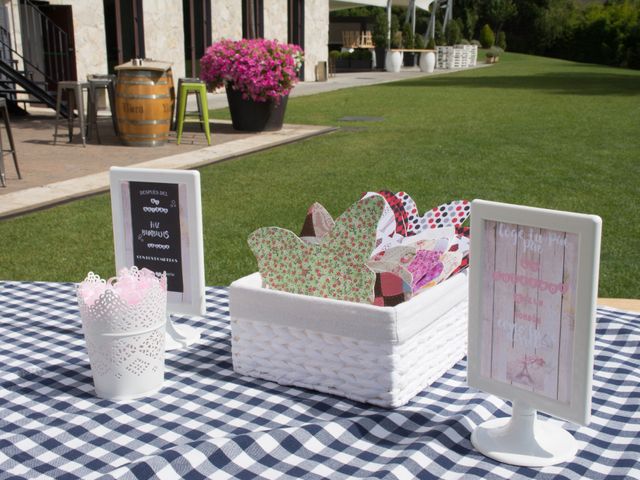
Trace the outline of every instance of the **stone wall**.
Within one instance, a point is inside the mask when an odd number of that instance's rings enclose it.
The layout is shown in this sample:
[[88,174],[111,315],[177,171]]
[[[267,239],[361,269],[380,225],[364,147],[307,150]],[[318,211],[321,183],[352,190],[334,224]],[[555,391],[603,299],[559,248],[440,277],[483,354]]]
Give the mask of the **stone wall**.
[[177,78],[185,76],[184,34],[182,2],[174,0],[144,0],[143,9],[145,44],[146,57],[171,63],[175,81],[177,85]]
[[241,0],[211,0],[212,18],[212,42],[223,38],[238,39],[242,38],[242,15]]
[[88,74],[107,74],[107,64],[106,39],[103,4],[101,0],[50,0],[51,5],[71,5],[72,8],[77,76],[78,80],[84,80]]
[[305,81],[316,81],[315,68],[319,61],[328,61],[328,34],[329,8],[327,0],[307,0],[305,3],[305,39],[304,45],[305,55],[305,62],[304,75]]
[[288,19],[287,14],[288,8],[288,4],[287,0],[269,0],[264,2],[264,39],[276,39],[282,42],[287,42],[288,36]]

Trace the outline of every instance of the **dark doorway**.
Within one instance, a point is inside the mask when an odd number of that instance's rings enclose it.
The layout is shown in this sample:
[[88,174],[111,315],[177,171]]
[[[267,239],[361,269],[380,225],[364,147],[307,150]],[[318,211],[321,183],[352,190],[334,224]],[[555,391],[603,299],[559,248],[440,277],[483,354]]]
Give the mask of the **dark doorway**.
[[263,0],[242,0],[242,14],[243,38],[249,39],[262,38],[264,37],[264,23]]
[[[68,5],[40,5],[38,9],[59,29],[48,29],[43,21],[44,28],[43,29],[43,49],[45,69],[45,74],[50,78],[54,78],[69,80],[77,80],[74,33],[72,7]],[[63,32],[66,37],[66,45],[61,41],[60,32]],[[51,84],[47,86],[50,91],[55,91],[57,85]],[[62,62],[58,61],[66,56],[67,61]],[[67,55],[63,51],[66,47]]]
[[185,37],[185,74],[189,77],[199,77],[200,65],[199,59],[204,55],[206,48],[212,43],[211,26],[211,0],[183,0],[183,17]]
[[145,58],[142,0],[103,0],[105,20],[108,70],[110,74],[114,72],[114,67],[133,58]]
[[33,0],[28,3],[23,0],[18,3],[23,57],[28,64],[31,75],[31,80],[41,85],[49,91],[55,92],[58,80],[77,80],[72,7],[67,5],[50,5],[46,2]]
[[[304,0],[288,0],[288,42],[300,46],[304,51]],[[304,65],[303,65],[300,72],[300,79],[304,81]]]

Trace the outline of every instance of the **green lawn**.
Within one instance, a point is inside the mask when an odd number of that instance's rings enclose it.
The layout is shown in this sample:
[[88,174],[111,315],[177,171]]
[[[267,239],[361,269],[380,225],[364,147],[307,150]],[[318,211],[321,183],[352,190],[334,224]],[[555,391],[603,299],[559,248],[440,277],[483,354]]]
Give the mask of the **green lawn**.
[[[640,297],[640,179],[640,72],[513,54],[505,54],[494,67],[395,83],[290,99],[286,122],[339,126],[337,132],[201,169],[204,219],[207,285],[224,285],[256,268],[245,241],[249,233],[260,226],[277,225],[299,231],[307,207],[316,200],[325,205],[334,216],[340,213],[365,191],[381,189],[404,190],[413,196],[422,210],[453,198],[477,198],[596,214],[604,219],[599,295],[615,297]],[[113,275],[113,254],[109,197],[101,195],[44,211],[0,222],[0,279],[78,281],[91,269],[104,276]],[[385,117],[381,122],[341,122],[343,116]],[[224,117],[227,111],[218,111],[213,116]]]

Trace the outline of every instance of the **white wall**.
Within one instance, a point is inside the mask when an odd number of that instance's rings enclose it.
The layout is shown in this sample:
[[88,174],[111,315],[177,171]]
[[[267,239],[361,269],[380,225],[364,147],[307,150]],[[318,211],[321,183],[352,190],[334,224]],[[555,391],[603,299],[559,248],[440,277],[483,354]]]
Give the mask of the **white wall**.
[[71,5],[73,16],[73,24],[76,50],[75,54],[78,80],[84,80],[88,74],[107,74],[107,64],[106,39],[103,4],[102,0],[51,0],[50,4],[61,5]]
[[288,4],[287,0],[264,0],[264,39],[276,39],[281,42],[287,42],[288,36],[288,19],[287,14],[288,8]]
[[212,18],[212,39],[214,42],[223,38],[238,39],[242,38],[242,15],[241,0],[211,0]]
[[328,0],[305,0],[305,40],[304,44],[305,56],[305,81],[315,81],[315,68],[318,61],[328,61],[328,42],[329,4]]
[[183,27],[183,12],[181,0],[144,0],[143,5],[144,32],[145,38],[145,51],[146,57],[171,63],[175,81],[177,85],[177,78],[185,76],[184,34]]

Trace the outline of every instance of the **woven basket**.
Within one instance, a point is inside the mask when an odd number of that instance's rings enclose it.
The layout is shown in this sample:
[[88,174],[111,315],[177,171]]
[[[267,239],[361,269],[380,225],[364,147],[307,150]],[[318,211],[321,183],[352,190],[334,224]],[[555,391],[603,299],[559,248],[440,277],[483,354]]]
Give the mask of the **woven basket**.
[[230,288],[230,307],[232,334],[232,354],[234,370],[241,374],[274,381],[280,384],[303,387],[385,407],[400,407],[433,382],[465,355],[467,342],[467,299],[468,289],[466,273],[460,274],[396,307],[381,307],[287,293],[262,288],[260,275],[256,273],[233,283]]

